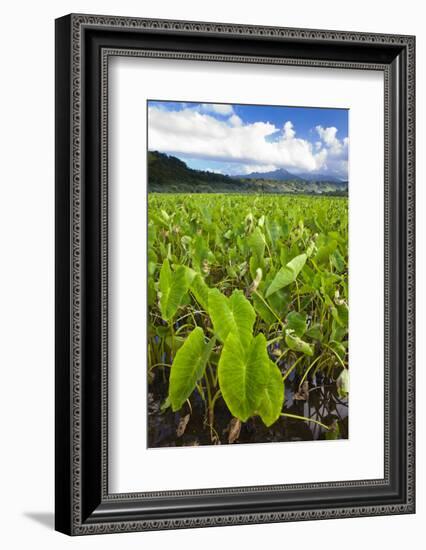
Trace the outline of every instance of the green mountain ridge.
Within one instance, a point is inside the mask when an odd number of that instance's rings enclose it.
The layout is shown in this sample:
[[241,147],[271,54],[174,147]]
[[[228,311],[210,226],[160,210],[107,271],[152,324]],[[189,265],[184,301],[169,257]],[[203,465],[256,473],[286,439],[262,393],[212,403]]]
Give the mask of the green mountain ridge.
[[248,179],[243,176],[234,177],[216,173],[191,169],[182,161],[174,156],[155,151],[148,151],[148,191],[162,193],[260,193],[328,195],[337,196],[347,196],[348,182],[324,181],[308,181],[296,176],[292,180],[290,172],[286,180],[274,179],[269,179],[268,173],[264,174],[259,173],[259,177],[255,178],[252,174]]

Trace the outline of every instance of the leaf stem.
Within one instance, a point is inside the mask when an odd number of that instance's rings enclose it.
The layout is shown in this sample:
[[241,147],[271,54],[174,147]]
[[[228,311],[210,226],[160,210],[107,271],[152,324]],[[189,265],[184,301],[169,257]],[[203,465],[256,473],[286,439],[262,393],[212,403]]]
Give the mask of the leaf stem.
[[274,316],[277,320],[283,329],[284,327],[284,325],[281,320],[275,312],[269,305],[263,297],[258,291],[254,291],[254,295],[255,293],[261,300],[264,304]]
[[320,360],[322,356],[320,354],[309,366],[305,372],[303,376],[299,385],[299,387],[301,387],[307,376],[310,371],[315,364]]
[[302,416],[290,414],[291,413],[281,413],[281,415],[279,416],[287,417],[295,419],[302,420],[307,422],[311,422],[321,426],[322,427],[327,430],[331,429],[326,425],[314,419]]
[[289,375],[295,368],[300,361],[304,358],[304,355],[301,355],[291,366],[283,376],[283,381],[287,380],[286,379]]

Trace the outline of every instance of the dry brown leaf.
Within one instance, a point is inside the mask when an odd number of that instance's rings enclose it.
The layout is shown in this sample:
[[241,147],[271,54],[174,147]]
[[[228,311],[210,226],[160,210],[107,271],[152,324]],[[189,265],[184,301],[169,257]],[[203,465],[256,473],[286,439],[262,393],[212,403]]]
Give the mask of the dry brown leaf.
[[185,431],[190,418],[190,414],[188,414],[186,415],[180,419],[176,432],[177,433],[177,437],[181,437],[184,433]]
[[305,380],[302,385],[303,386],[300,386],[298,391],[294,394],[294,400],[301,400],[305,401],[308,400],[309,396],[309,381]]
[[241,422],[240,420],[236,418],[232,418],[228,427],[229,433],[228,439],[228,443],[231,444],[235,442],[238,438],[240,434],[241,428]]

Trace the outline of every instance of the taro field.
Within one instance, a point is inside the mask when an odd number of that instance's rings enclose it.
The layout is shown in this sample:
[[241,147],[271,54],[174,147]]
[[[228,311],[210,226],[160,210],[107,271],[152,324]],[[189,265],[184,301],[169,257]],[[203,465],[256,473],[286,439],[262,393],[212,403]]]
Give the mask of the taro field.
[[341,197],[223,194],[148,194],[148,344],[147,373],[148,395],[148,447],[303,441],[348,438],[349,363],[348,354],[348,200]]

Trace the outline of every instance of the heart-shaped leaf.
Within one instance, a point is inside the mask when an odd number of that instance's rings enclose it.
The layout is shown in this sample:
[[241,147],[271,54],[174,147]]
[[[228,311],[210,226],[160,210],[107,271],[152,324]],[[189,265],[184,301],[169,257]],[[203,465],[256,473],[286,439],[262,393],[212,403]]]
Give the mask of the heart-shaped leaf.
[[161,294],[159,304],[163,319],[167,321],[171,320],[176,313],[184,298],[189,288],[189,281],[186,267],[182,265],[177,267],[176,271],[173,272],[170,267],[168,260],[165,259],[160,271],[159,288]]
[[177,352],[171,367],[169,383],[169,400],[172,407],[173,411],[179,410],[183,404],[193,391],[197,381],[202,377],[207,362],[214,344],[214,337],[207,345],[205,342],[205,336],[201,327],[196,327],[189,335],[184,343]]
[[196,274],[192,281],[190,289],[195,298],[202,308],[206,311],[208,310],[208,298],[209,288],[201,274]]
[[251,249],[253,255],[256,259],[259,264],[263,260],[265,248],[265,238],[263,233],[260,227],[256,227],[252,234],[248,238],[248,243]]
[[307,254],[300,254],[294,258],[278,271],[268,289],[266,293],[266,297],[268,297],[275,292],[289,285],[295,281],[298,275],[304,266],[306,262],[307,258]]
[[218,369],[219,384],[224,399],[232,414],[244,422],[257,411],[264,396],[264,391],[267,385],[270,372],[270,360],[267,353],[265,336],[261,333],[254,337],[249,344],[243,345],[237,333],[231,332],[227,338],[221,354]]
[[260,405],[258,412],[262,420],[267,427],[271,426],[275,422],[277,421],[280,416],[284,400],[284,384],[281,373],[276,364],[269,360],[269,376]]
[[239,338],[244,348],[248,345],[252,337],[252,331],[256,316],[254,309],[250,303],[244,295],[242,291],[234,291],[229,299],[217,289],[211,289],[208,294],[208,311],[212,321],[215,333],[219,339],[224,343],[231,332],[234,332]]

